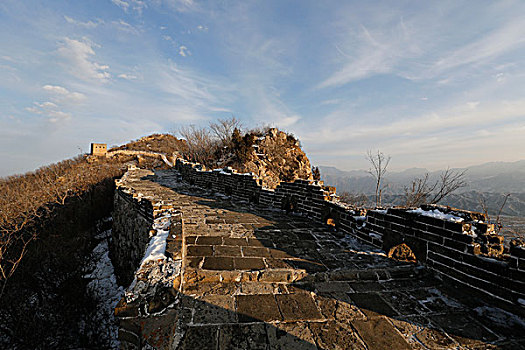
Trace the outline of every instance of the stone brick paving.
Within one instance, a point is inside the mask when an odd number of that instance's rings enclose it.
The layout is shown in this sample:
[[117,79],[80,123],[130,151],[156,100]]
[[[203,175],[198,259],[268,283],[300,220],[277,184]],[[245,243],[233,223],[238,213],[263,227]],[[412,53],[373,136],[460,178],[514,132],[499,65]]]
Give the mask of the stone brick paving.
[[227,198],[179,182],[173,171],[159,171],[153,176],[143,171],[136,174],[143,176],[141,181],[134,184],[139,191],[152,191],[162,197],[169,197],[183,214],[182,272],[179,287],[179,301],[175,310],[177,323],[170,345],[180,349],[475,349],[495,348],[514,349],[525,348],[525,326],[519,318],[474,300],[435,279],[418,265],[390,260],[381,252],[349,237],[343,237],[330,227],[304,218],[241,203],[234,203]]

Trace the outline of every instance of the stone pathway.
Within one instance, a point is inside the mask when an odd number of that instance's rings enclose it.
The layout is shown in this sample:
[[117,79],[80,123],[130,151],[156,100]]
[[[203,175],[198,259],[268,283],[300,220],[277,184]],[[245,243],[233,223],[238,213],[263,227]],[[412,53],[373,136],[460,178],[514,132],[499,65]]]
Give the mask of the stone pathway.
[[525,348],[525,324],[514,316],[476,301],[440,283],[419,266],[390,260],[381,252],[350,237],[343,237],[329,226],[298,217],[242,203],[234,203],[227,198],[179,182],[173,171],[159,171],[153,176],[147,176],[141,183],[161,196],[169,195],[183,214],[182,276],[180,302],[176,308],[178,324],[174,337],[179,349],[446,349]]

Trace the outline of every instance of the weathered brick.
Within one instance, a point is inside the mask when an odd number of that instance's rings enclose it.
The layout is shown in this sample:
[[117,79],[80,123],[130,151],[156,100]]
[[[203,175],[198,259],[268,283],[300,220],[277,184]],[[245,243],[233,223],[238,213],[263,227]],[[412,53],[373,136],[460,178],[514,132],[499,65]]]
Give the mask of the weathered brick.
[[462,242],[460,242],[450,239],[445,238],[444,241],[444,245],[451,248],[455,249],[462,252],[466,252],[467,248],[467,244]]
[[248,258],[245,257],[241,258],[234,258],[233,261],[234,268],[240,270],[261,270],[265,268],[266,267],[262,258]]
[[187,255],[190,256],[212,256],[213,254],[213,248],[212,246],[208,246],[190,245],[191,246],[187,246]]
[[202,267],[202,269],[213,270],[230,270],[234,269],[233,260],[233,258],[229,257],[205,257]]
[[261,294],[257,295],[239,295],[235,296],[237,308],[237,312],[239,313],[239,322],[253,322],[257,320],[267,322],[283,320],[282,319],[276,300],[272,294]]

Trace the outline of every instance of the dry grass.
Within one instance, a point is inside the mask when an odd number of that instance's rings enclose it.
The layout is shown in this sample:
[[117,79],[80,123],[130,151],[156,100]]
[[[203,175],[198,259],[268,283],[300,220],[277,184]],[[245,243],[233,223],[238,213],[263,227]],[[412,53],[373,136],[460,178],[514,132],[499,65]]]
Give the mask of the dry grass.
[[7,281],[15,272],[27,250],[29,243],[37,238],[39,232],[34,228],[37,224],[50,217],[57,208],[65,205],[69,198],[80,196],[105,180],[122,175],[124,169],[120,162],[109,161],[102,158],[94,162],[88,162],[86,157],[78,157],[42,167],[33,172],[0,179],[0,298],[3,293]]

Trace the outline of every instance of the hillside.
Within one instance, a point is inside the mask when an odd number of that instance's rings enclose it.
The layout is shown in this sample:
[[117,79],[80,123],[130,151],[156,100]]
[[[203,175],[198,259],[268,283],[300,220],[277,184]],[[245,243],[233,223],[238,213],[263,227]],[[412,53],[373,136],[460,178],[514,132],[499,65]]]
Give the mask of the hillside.
[[174,153],[178,153],[183,154],[187,152],[188,147],[185,140],[181,140],[170,134],[154,134],[140,138],[123,145],[111,148],[109,151],[123,150],[142,151],[146,151],[162,153],[166,155],[170,155]]

